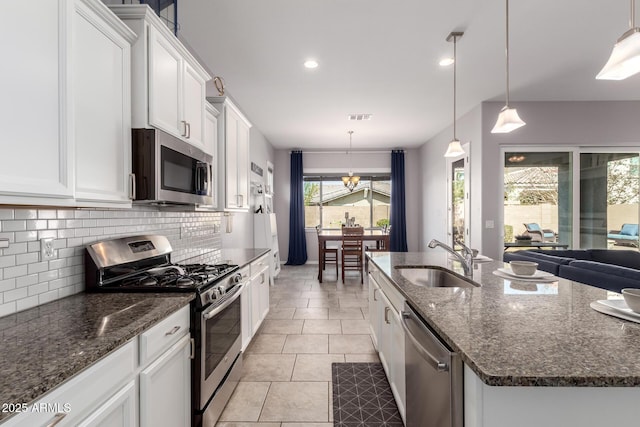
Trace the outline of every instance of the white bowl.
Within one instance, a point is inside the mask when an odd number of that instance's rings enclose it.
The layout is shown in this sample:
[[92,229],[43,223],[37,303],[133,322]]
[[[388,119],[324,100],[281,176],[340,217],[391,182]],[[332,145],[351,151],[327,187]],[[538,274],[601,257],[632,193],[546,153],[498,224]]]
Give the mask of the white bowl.
[[640,314],[640,289],[634,288],[624,288],[621,292],[628,307],[633,311]]
[[537,269],[538,263],[527,261],[510,261],[510,266],[513,273],[517,275],[528,276],[535,274]]

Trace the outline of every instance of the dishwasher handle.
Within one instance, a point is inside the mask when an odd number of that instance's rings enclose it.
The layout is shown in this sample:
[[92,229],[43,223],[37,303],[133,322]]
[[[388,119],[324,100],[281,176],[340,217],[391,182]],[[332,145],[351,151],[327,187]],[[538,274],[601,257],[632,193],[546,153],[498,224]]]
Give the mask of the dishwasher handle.
[[407,318],[412,318],[411,313],[404,311],[403,310],[401,318],[401,322],[403,329],[405,333],[405,336],[409,338],[416,350],[424,359],[430,363],[433,368],[439,372],[445,372],[449,371],[449,364],[440,361],[425,349],[419,342],[411,332],[408,327],[406,321]]

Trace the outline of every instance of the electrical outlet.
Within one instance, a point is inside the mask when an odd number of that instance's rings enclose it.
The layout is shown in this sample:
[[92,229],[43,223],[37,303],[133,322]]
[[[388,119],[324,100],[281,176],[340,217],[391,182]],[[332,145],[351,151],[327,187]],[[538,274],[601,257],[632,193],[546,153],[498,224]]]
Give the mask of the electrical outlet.
[[41,246],[40,250],[41,254],[41,261],[52,259],[55,257],[54,244],[53,245],[54,238],[42,238],[40,240]]

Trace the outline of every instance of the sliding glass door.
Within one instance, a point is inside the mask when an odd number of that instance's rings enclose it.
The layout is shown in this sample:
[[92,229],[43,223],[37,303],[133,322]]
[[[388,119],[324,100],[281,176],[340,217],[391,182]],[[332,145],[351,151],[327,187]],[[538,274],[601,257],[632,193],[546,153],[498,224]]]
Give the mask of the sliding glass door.
[[638,249],[639,197],[640,190],[639,181],[639,158],[638,153],[580,153],[580,248],[589,248]]
[[557,152],[507,149],[504,153],[504,242],[517,242],[516,238],[526,234],[533,235],[535,241],[538,237],[527,231],[526,225],[532,224],[543,231],[539,238],[545,242],[555,242],[577,248],[588,249],[604,248],[615,249],[638,249],[638,225],[640,221],[640,157],[638,152],[616,152],[594,149],[577,148]]
[[[534,240],[571,244],[572,238],[572,152],[518,152],[510,151],[505,153],[504,160],[504,234],[506,243],[516,242],[518,237],[528,235]],[[538,227],[540,231],[545,230],[544,234],[528,233],[526,224],[531,231]]]

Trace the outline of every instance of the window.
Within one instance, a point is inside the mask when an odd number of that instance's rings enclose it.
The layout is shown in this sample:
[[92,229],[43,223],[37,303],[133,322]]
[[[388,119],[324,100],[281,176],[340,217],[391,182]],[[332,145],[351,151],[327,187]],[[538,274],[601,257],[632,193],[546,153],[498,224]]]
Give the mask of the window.
[[345,223],[346,213],[351,218],[355,218],[356,223],[366,228],[381,228],[389,224],[391,183],[389,175],[377,176],[366,176],[360,175],[360,182],[352,193],[344,186],[340,176],[310,176],[304,175],[305,227],[312,227],[320,226],[326,229],[339,229]]

